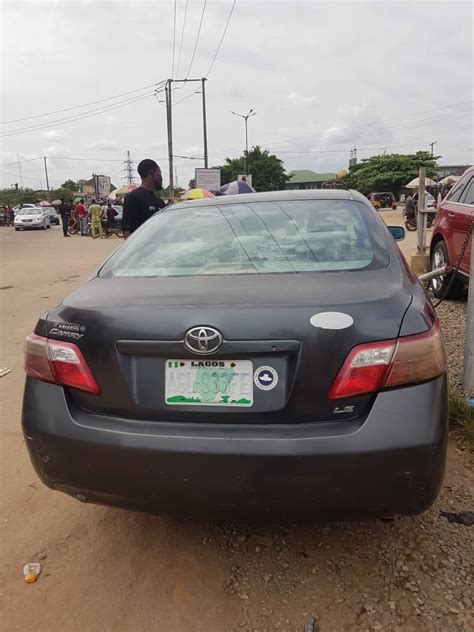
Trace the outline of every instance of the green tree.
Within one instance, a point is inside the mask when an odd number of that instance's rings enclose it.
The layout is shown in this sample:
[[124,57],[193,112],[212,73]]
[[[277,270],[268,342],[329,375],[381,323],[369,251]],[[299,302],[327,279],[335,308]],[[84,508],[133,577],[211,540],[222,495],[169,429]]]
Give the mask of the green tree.
[[341,183],[346,187],[355,189],[364,194],[377,191],[393,192],[396,196],[407,183],[418,176],[420,166],[426,166],[427,176],[433,178],[436,174],[436,164],[437,156],[431,156],[430,152],[420,151],[413,154],[392,154],[373,156],[351,167],[348,174],[341,179]]
[[31,189],[26,188],[26,189],[5,188],[0,190],[0,206],[6,205],[15,206],[22,203],[35,203],[39,202],[42,198],[38,196],[37,192]]
[[[274,155],[263,149],[259,146],[254,146],[248,153],[248,172],[252,174],[252,179],[253,187],[258,191],[271,191],[284,189],[289,179],[285,171],[282,161]],[[237,158],[226,158],[225,164],[217,168],[221,168],[221,181],[222,185],[226,184],[232,181],[237,180],[238,176],[245,173],[245,151],[243,155]]]
[[72,192],[76,192],[80,190],[78,187],[78,183],[70,179],[68,179],[61,185],[61,189],[68,190]]

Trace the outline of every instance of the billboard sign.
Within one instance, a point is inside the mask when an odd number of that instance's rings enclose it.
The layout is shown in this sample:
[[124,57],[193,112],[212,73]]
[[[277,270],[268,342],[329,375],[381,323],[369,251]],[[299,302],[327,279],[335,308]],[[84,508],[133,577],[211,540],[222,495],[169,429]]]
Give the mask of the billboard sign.
[[111,187],[111,181],[110,177],[102,175],[96,175],[95,180],[96,194],[98,198],[106,198],[109,196]]
[[215,192],[219,191],[221,184],[221,174],[220,169],[195,168],[195,176],[196,188],[201,188],[206,189],[211,192]]

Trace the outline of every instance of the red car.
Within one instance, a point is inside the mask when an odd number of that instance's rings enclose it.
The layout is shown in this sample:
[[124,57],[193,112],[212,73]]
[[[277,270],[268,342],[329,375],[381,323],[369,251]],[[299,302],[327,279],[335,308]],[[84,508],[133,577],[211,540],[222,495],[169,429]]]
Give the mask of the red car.
[[469,167],[438,207],[430,248],[431,270],[440,268],[447,264],[452,267],[456,265],[469,230],[471,234],[456,276],[452,281],[453,272],[442,277],[432,280],[434,295],[438,298],[442,297],[448,285],[452,280],[451,285],[446,295],[448,299],[458,298],[469,281],[472,241],[472,231],[471,227],[474,221],[474,167]]

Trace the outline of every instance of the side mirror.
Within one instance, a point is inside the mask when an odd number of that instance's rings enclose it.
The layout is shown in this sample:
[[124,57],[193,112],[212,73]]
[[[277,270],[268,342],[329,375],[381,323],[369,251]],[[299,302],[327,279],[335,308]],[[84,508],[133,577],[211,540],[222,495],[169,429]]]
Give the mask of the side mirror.
[[398,226],[389,226],[387,227],[395,241],[400,241],[404,240],[405,236],[405,231],[404,227]]

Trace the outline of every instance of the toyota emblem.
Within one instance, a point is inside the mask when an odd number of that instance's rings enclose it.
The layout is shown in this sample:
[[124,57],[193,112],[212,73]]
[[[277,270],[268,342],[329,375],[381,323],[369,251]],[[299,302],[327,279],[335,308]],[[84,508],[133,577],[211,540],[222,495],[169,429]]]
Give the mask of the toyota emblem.
[[184,344],[187,349],[192,352],[207,355],[215,353],[222,346],[223,340],[221,333],[212,327],[202,326],[198,326],[187,331],[184,338]]

